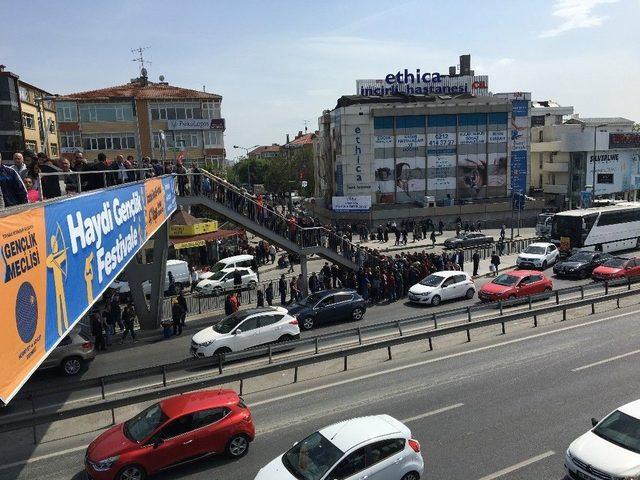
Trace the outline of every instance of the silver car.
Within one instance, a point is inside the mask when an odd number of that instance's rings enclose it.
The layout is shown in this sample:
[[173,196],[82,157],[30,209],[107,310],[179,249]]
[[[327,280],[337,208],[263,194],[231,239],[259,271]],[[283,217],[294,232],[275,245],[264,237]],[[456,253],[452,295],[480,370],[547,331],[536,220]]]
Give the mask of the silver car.
[[95,358],[96,354],[93,343],[83,336],[75,333],[69,333],[59,344],[44,361],[38,369],[60,368],[63,373],[68,376],[74,376],[81,372],[83,368],[87,363]]

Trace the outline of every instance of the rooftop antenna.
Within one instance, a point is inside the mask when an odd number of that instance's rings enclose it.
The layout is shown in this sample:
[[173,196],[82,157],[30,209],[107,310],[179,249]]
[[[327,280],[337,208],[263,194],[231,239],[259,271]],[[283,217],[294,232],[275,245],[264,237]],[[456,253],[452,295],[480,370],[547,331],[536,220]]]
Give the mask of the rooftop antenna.
[[306,134],[308,130],[308,124],[311,123],[307,120],[304,120],[304,129]]
[[132,59],[132,61],[140,63],[140,71],[142,76],[146,76],[147,71],[144,64],[149,65],[153,63],[144,59],[143,54],[144,51],[151,47],[139,47],[131,50],[132,53],[137,54],[136,58]]

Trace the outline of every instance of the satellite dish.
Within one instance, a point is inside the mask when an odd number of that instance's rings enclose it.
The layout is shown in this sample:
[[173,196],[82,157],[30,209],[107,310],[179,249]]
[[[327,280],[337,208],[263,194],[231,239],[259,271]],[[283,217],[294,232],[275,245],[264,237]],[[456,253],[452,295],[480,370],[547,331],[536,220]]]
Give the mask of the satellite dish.
[[159,79],[162,83],[165,79],[164,75],[160,75],[159,78]]

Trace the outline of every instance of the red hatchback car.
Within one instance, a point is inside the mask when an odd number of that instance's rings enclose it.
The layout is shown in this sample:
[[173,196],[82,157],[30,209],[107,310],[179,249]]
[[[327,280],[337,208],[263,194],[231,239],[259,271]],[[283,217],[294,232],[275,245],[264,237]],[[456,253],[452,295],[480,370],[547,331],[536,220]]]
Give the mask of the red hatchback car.
[[124,423],[111,427],[90,444],[86,451],[85,468],[89,480],[141,480],[161,470],[186,462],[223,452],[232,458],[239,458],[245,455],[256,432],[250,411],[236,392],[229,390],[210,390],[191,393],[169,398],[151,406]]
[[537,294],[552,290],[553,286],[552,281],[542,272],[530,270],[517,270],[509,272],[503,273],[490,282],[483,285],[477,294],[480,300],[485,302],[505,300]]
[[592,278],[595,280],[608,280],[638,276],[640,276],[640,258],[628,258],[614,257],[606,261],[601,265],[594,269],[592,273]]

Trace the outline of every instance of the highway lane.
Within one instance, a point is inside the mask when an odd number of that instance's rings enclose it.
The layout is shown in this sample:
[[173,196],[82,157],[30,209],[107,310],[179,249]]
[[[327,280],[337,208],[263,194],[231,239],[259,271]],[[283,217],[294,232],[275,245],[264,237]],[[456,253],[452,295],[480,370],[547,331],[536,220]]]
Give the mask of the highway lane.
[[[422,444],[427,467],[425,478],[449,480],[505,478],[523,480],[562,479],[564,451],[571,440],[589,428],[591,416],[600,418],[617,406],[637,398],[640,355],[628,354],[638,350],[637,306],[588,317],[582,324],[558,324],[533,331],[529,329],[506,337],[492,336],[485,340],[391,361],[381,371],[379,365],[245,396],[252,409],[259,433],[248,456],[237,463],[215,458],[158,475],[158,480],[183,479],[245,480],[253,478],[259,468],[295,442],[315,429],[347,417],[385,412],[405,420]],[[83,451],[77,450],[18,467],[0,469],[0,479],[16,478],[79,479]],[[52,443],[52,452],[83,447],[73,438]]]

